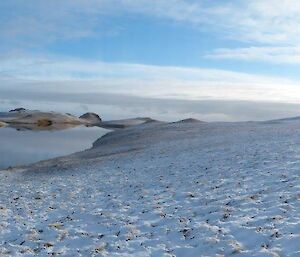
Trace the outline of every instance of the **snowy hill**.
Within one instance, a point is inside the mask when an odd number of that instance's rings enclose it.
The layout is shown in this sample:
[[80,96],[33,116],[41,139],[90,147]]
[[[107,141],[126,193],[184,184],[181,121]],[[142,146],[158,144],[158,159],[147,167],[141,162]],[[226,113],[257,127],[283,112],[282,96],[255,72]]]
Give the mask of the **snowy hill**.
[[152,122],[111,132],[95,142],[92,149],[65,157],[0,172],[0,256],[45,256],[49,254],[64,256],[206,256],[300,256],[300,174],[300,121],[296,120],[272,122],[206,123],[191,121],[171,123]]

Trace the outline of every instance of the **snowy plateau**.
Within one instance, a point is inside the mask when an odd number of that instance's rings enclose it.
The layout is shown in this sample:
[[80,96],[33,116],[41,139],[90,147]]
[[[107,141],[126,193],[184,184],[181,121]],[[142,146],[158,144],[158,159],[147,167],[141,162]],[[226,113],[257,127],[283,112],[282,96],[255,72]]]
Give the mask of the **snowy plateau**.
[[95,142],[92,148],[72,155],[45,161],[26,166],[12,168],[0,171],[0,256],[64,256],[150,257],[250,256],[300,256],[300,118],[261,122],[216,122],[206,123],[190,119],[179,122],[167,123],[153,121],[138,125],[110,132]]

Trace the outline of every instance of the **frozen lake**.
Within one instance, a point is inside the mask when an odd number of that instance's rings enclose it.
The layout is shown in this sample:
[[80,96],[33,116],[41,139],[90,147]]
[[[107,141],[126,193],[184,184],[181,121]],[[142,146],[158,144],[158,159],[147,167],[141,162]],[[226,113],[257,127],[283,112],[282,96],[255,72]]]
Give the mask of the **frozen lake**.
[[98,127],[89,127],[79,126],[73,128],[62,130],[39,131],[25,130],[21,131],[11,128],[0,128],[0,140],[1,144],[0,151],[0,169],[18,165],[27,164],[38,161],[65,155],[90,148],[93,142],[109,131]]

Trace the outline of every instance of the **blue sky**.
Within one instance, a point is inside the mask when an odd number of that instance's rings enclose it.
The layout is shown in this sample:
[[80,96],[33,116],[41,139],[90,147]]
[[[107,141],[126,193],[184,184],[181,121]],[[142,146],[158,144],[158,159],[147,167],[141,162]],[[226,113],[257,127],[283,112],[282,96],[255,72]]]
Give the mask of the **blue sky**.
[[38,81],[49,84],[55,81],[66,83],[60,89],[80,91],[92,90],[111,93],[125,93],[153,97],[230,100],[251,100],[300,103],[300,75],[299,71],[300,57],[300,2],[291,0],[281,1],[277,0],[229,1],[187,0],[54,0],[50,1],[30,0],[0,1],[0,73],[3,87],[26,81]]

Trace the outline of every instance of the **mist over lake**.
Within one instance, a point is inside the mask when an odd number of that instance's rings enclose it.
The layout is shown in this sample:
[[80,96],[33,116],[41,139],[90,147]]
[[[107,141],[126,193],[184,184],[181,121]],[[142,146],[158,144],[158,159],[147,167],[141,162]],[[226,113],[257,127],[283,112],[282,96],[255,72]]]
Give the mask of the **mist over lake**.
[[72,128],[66,130],[56,131],[29,131],[31,130],[23,131],[18,131],[12,128],[0,128],[0,140],[1,144],[0,151],[0,170],[10,166],[25,165],[31,163],[56,157],[62,156],[84,150],[90,148],[95,140],[108,132],[109,131],[101,128],[88,128],[81,126],[80,127]]
[[[102,93],[97,91],[93,93],[90,89],[85,92],[77,92],[73,93],[71,89],[67,92],[64,90],[56,90],[43,89],[43,84],[39,87],[27,86],[22,87],[18,86],[16,91],[12,86],[9,88],[0,88],[0,111],[6,111],[18,107],[22,107],[30,109],[58,111],[59,112],[68,112],[76,115],[80,115],[86,112],[93,112],[98,113],[104,120],[123,119],[133,117],[145,117],[145,116],[164,121],[174,121],[191,117],[206,121],[250,121],[267,120],[288,117],[299,116],[300,104],[259,101],[225,100],[198,100],[184,99],[184,96],[171,97],[167,98],[134,96],[127,94],[122,94]],[[85,87],[89,88],[88,81]]]

